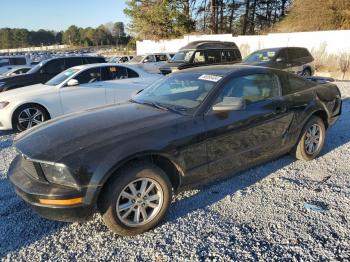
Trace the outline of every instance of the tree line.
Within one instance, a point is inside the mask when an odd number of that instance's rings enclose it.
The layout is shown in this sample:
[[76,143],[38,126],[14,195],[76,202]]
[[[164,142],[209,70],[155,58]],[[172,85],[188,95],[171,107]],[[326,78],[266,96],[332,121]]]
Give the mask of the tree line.
[[124,45],[128,43],[131,38],[125,31],[124,23],[120,22],[112,23],[112,22],[102,25],[96,28],[89,27],[85,28],[78,27],[74,25],[70,26],[67,30],[58,32],[50,30],[44,30],[32,31],[25,29],[0,28],[0,49],[5,49],[26,47],[33,46],[42,46],[60,44],[66,44],[76,46],[83,46],[87,47],[89,46],[112,45]]
[[255,34],[263,32],[269,29],[276,23],[282,20],[285,16],[287,11],[292,3],[292,0],[157,0],[153,1],[133,0],[126,1],[127,6],[124,12],[131,18],[130,29],[140,39],[157,39],[177,37],[187,33],[191,33],[195,32],[200,33],[216,34],[221,33],[231,33],[237,35]]

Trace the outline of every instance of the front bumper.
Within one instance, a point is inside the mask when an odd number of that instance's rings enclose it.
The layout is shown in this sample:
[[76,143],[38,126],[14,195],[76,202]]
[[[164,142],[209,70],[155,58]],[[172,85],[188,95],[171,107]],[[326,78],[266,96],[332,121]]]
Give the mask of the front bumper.
[[0,130],[11,130],[13,129],[12,124],[12,114],[6,110],[6,108],[2,109],[0,109]]
[[[29,175],[27,171],[20,165],[21,160],[21,156],[17,156],[10,166],[9,173],[9,178],[14,187],[17,194],[20,197],[25,201],[38,213],[42,216],[49,219],[68,222],[88,220],[96,210],[95,205],[84,202],[84,192],[80,190],[52,184],[44,181],[40,181]],[[71,205],[48,205],[40,203],[40,199],[59,200],[75,199],[78,198],[82,198],[82,203]]]

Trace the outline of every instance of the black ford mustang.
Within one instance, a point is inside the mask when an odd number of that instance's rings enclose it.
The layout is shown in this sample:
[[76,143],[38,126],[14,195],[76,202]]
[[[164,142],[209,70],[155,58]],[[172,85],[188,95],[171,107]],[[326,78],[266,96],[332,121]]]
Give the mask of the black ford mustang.
[[141,233],[155,227],[166,214],[174,191],[219,178],[290,152],[298,159],[311,160],[319,154],[324,144],[327,128],[335,122],[341,112],[341,97],[337,86],[329,83],[319,84],[282,71],[260,67],[231,65],[196,68],[180,71],[165,77],[137,95],[128,103],[100,108],[51,120],[19,135],[14,143],[20,153],[10,167],[10,178],[18,194],[43,216],[54,219],[69,221],[88,217],[96,211],[100,212],[109,228],[120,235],[131,235]]

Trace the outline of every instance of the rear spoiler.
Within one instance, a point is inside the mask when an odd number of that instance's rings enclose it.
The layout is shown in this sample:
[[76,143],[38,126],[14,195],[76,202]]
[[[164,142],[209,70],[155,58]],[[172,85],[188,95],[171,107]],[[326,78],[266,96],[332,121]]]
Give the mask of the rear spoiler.
[[333,82],[336,80],[333,78],[329,77],[313,76],[309,76],[305,77],[305,79],[315,82],[322,84],[329,83],[329,82]]

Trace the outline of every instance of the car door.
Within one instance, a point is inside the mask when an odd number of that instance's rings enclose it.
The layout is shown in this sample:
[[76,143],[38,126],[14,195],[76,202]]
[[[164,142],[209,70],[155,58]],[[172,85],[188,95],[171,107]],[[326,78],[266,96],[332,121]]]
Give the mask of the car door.
[[60,88],[60,95],[62,110],[64,114],[96,107],[107,104],[105,87],[99,82],[102,80],[101,72],[101,68],[99,67],[95,68],[88,69],[82,72],[73,78],[79,82],[79,85],[75,86],[67,86]]
[[106,95],[108,103],[118,103],[128,101],[131,97],[134,94],[148,86],[150,83],[147,78],[140,78],[138,73],[131,69],[121,65],[119,66],[110,66],[106,67],[106,72],[109,76],[108,78],[113,81],[108,81],[104,83],[106,90]]
[[243,98],[246,104],[245,109],[237,111],[219,112],[215,112],[211,107],[204,117],[207,133],[207,139],[208,167],[209,173],[214,174],[224,173],[230,170],[238,170],[268,158],[277,154],[283,147],[283,136],[287,129],[292,119],[292,115],[286,111],[286,107],[281,95],[281,91],[280,82],[278,76],[272,73],[261,73],[257,74],[245,75],[230,79],[223,87],[212,106],[223,101],[228,97],[239,97]]
[[299,48],[289,48],[287,49],[288,55],[288,72],[290,72],[296,74],[301,71],[303,70],[303,66],[302,55]]

